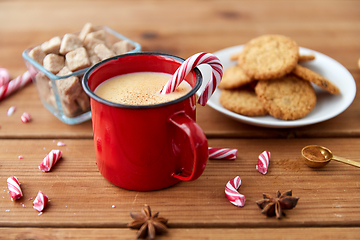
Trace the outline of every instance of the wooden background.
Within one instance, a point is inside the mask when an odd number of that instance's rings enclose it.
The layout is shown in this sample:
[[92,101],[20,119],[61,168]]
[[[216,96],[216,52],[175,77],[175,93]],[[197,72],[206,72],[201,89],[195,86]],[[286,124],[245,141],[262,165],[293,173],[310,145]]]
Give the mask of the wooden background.
[[[203,176],[193,182],[185,182],[164,190],[149,192],[140,192],[123,190],[107,182],[97,170],[93,146],[91,121],[73,126],[62,123],[42,106],[33,84],[0,102],[0,239],[118,239],[135,239],[135,231],[126,228],[126,224],[131,221],[129,211],[139,212],[143,204],[149,204],[153,210],[169,220],[169,232],[158,239],[262,239],[266,238],[281,239],[357,239],[360,232],[360,178],[359,169],[334,162],[319,170],[309,169],[301,160],[300,151],[303,146],[310,144],[327,145],[336,155],[360,161],[360,104],[358,96],[347,110],[338,116],[325,122],[299,128],[283,129],[270,129],[252,126],[235,121],[208,107],[198,106],[197,120],[208,138],[209,146],[237,148],[239,152],[236,161],[223,161],[209,160]],[[27,70],[21,55],[26,48],[42,43],[57,35],[79,31],[87,21],[97,25],[105,25],[140,43],[144,51],[164,52],[186,58],[197,52],[214,52],[227,47],[244,44],[252,38],[269,33],[282,34],[293,38],[300,46],[318,51],[338,61],[348,69],[359,87],[360,73],[357,63],[360,56],[360,1],[352,0],[302,0],[286,1],[276,0],[234,1],[228,0],[186,1],[78,0],[32,0],[1,0],[0,5],[0,66],[8,69],[14,78]],[[254,201],[261,199],[263,192],[275,194],[276,190],[285,191],[291,189],[300,200],[295,209],[286,211],[287,217],[280,220],[263,216]],[[230,204],[223,193],[226,182],[238,174],[242,180],[241,193],[246,196],[246,206],[238,209]],[[49,174],[40,172],[36,167],[51,149],[62,149],[64,157]],[[23,199],[11,203],[5,180],[12,175],[19,177],[24,194]],[[52,200],[42,215],[38,216],[28,198],[34,198],[40,189]],[[265,150],[271,151],[272,157],[268,174],[262,175],[255,170],[258,155]],[[31,113],[33,121],[27,124],[20,123],[20,116],[25,110]],[[5,116],[9,106],[17,106],[17,111],[11,117]],[[66,147],[56,147],[58,141],[66,142]],[[25,156],[22,160],[17,159],[19,155]]]

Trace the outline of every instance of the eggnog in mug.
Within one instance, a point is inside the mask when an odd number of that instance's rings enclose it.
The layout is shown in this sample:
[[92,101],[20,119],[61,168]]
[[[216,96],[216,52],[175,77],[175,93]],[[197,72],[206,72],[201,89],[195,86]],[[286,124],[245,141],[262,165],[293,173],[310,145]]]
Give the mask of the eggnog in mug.
[[186,81],[182,81],[181,83],[174,92],[167,94],[160,94],[160,91],[170,79],[172,75],[166,73],[156,72],[136,72],[117,76],[107,80],[99,85],[95,90],[95,94],[102,98],[111,102],[128,105],[152,105],[171,101],[179,98],[190,92],[191,86]]

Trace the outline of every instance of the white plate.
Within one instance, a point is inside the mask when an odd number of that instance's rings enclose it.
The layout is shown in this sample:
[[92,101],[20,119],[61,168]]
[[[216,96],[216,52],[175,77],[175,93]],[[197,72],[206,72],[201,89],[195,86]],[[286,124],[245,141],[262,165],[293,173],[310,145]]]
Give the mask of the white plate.
[[[315,108],[305,117],[301,119],[289,121],[280,120],[268,115],[269,116],[250,117],[238,114],[225,109],[219,102],[219,98],[221,90],[217,89],[209,100],[207,104],[214,109],[236,120],[252,125],[271,128],[285,128],[298,127],[318,123],[333,118],[341,113],[349,107],[356,95],[356,85],[354,79],[348,70],[338,62],[331,58],[321,53],[308,49],[300,47],[300,54],[311,54],[315,55],[315,60],[303,63],[302,65],[320,74],[331,81],[339,88],[341,93],[338,95],[333,95],[324,91],[319,87],[313,84],[317,98],[317,102]],[[240,45],[227,48],[214,53],[220,60],[223,64],[224,70],[229,67],[236,64],[236,61],[230,61],[230,55],[242,51],[244,45]],[[210,79],[211,72],[208,65],[199,67],[203,75],[204,79]],[[205,80],[204,82],[198,93],[200,93],[207,83]]]

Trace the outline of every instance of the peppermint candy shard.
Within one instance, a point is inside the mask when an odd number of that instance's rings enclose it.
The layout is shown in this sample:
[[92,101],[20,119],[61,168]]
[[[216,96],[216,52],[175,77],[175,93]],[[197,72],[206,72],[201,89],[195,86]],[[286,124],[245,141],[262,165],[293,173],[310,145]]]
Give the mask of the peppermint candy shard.
[[33,202],[33,208],[38,211],[41,212],[43,211],[48,202],[48,198],[43,192],[39,191],[34,201]]
[[266,174],[269,166],[270,154],[270,152],[266,151],[264,151],[259,155],[258,160],[256,167],[256,168],[260,173],[265,174]]
[[21,117],[21,122],[26,123],[31,121],[31,117],[29,113],[25,112],[24,112]]
[[7,114],[7,116],[11,116],[16,110],[16,106],[12,106],[8,109]]
[[57,146],[65,146],[67,145],[63,142],[59,141],[57,144]]
[[241,184],[241,180],[239,176],[236,177],[232,179],[226,184],[225,191],[226,196],[230,202],[234,205],[238,207],[243,207],[245,204],[245,200],[246,200],[244,195],[240,194],[237,190],[240,186]]
[[18,178],[14,176],[12,176],[7,179],[7,184],[8,188],[11,198],[12,201],[19,199],[22,197],[23,197],[23,195]]
[[49,172],[51,169],[62,156],[62,151],[60,150],[51,150],[49,154],[45,157],[39,166],[39,169],[44,172]]
[[208,147],[209,155],[209,159],[226,160],[234,160],[236,159],[238,150],[237,149],[223,148],[218,148]]

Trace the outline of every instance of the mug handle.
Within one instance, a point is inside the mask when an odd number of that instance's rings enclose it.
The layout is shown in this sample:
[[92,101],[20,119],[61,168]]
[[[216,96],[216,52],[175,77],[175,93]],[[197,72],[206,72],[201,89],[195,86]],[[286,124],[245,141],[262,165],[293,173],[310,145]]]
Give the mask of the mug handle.
[[205,168],[208,157],[208,146],[207,139],[204,133],[197,123],[191,118],[183,111],[180,111],[173,114],[169,119],[169,121],[182,130],[187,136],[189,140],[194,156],[194,162],[192,170],[188,170],[183,168],[181,171],[181,175],[173,172],[171,176],[183,181],[191,181],[197,179],[203,172]]

